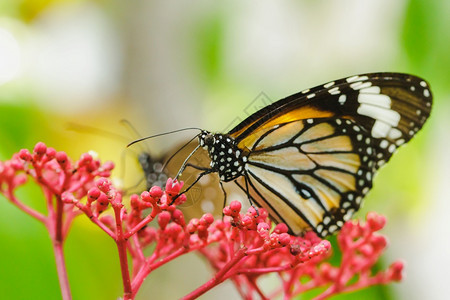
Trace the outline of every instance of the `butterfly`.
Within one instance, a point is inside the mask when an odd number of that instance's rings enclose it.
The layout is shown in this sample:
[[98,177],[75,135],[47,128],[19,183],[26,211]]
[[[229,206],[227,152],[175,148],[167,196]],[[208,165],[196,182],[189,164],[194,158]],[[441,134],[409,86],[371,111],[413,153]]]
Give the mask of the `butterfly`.
[[[248,196],[249,200],[266,209],[274,222],[285,223],[293,234],[299,235],[308,230],[313,230],[323,238],[338,231],[360,207],[363,198],[371,188],[374,175],[391,157],[397,148],[409,141],[422,127],[429,116],[432,103],[432,94],[426,81],[412,75],[397,73],[371,73],[348,77],[305,90],[268,105],[250,116],[227,133],[212,133],[203,129],[198,135],[198,145],[185,160],[178,174],[191,167],[200,171],[199,176],[185,191],[189,189],[206,174],[217,173],[221,182],[235,182]],[[189,162],[192,155],[200,148],[206,149],[211,163],[206,168]]]

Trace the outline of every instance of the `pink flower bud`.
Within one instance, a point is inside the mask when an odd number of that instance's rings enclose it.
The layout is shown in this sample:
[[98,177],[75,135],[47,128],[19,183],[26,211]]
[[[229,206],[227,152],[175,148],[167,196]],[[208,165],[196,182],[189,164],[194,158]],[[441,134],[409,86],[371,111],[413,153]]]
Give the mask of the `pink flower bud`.
[[197,230],[198,225],[199,221],[198,219],[194,218],[192,219],[191,219],[187,226],[187,230],[190,234],[194,234]]
[[278,240],[280,245],[282,246],[286,246],[290,244],[291,238],[291,236],[289,234],[285,233],[281,233],[279,236]]
[[80,158],[79,163],[80,167],[81,166],[87,165],[92,162],[93,158],[92,157],[89,153],[83,153]]
[[232,211],[229,206],[225,206],[222,211],[225,216],[231,216],[232,212]]
[[140,206],[140,200],[138,196],[139,195],[133,194],[130,197],[130,205],[134,210],[138,210]]
[[282,223],[280,223],[276,225],[274,229],[274,232],[279,233],[286,233],[288,232],[288,228],[286,224]]
[[146,202],[155,203],[156,205],[156,200],[152,197],[151,196],[149,192],[145,191],[143,192],[142,192],[140,196],[142,200],[142,201]]
[[181,226],[185,227],[185,221],[183,213],[179,210],[177,209],[173,211],[172,216],[172,217],[175,222]]
[[242,204],[238,201],[232,201],[229,206],[231,211],[231,216],[238,216],[241,210],[242,206]]
[[260,233],[264,232],[268,232],[270,229],[270,228],[269,224],[265,223],[259,223],[257,226],[257,231]]
[[387,240],[384,236],[380,235],[373,234],[371,237],[370,241],[372,244],[372,245],[376,251],[379,251],[383,249],[388,245]]
[[61,151],[56,153],[55,157],[57,161],[63,168],[67,165],[68,159],[67,154],[65,152]]
[[67,192],[63,192],[61,196],[61,199],[63,203],[65,203],[69,204],[74,203],[75,199],[76,200],[72,193]]
[[98,199],[101,193],[101,191],[96,187],[92,187],[88,192],[88,202],[92,202]]
[[397,281],[401,281],[403,277],[403,275],[404,263],[400,261],[395,261],[397,262],[392,263],[389,268],[388,271],[388,277],[390,280]]
[[151,196],[152,197],[158,199],[162,198],[163,192],[161,188],[157,186],[153,186],[150,190],[149,192]]
[[57,153],[55,149],[51,147],[48,147],[46,153],[47,158],[50,160],[54,158],[55,158],[56,154]]
[[366,244],[362,245],[359,249],[359,250],[364,256],[369,257],[373,254],[374,250],[372,246],[368,244]]
[[255,222],[254,218],[251,217],[247,215],[244,215],[241,219],[241,223],[243,227],[248,228],[250,229],[255,227]]
[[200,222],[201,223],[206,224],[204,225],[208,226],[214,222],[214,218],[212,214],[211,213],[207,213],[205,214],[201,217]]
[[110,181],[108,179],[104,178],[101,178],[96,181],[97,188],[98,187],[102,192],[107,193],[109,191],[110,191],[112,185]]
[[47,147],[46,146],[43,142],[38,142],[35,146],[33,152],[39,156],[44,156],[42,155],[46,154]]
[[385,217],[374,212],[369,212],[366,217],[367,223],[368,224],[372,231],[376,231],[380,230],[384,227],[386,223],[386,219]]
[[97,199],[97,202],[99,206],[103,207],[107,207],[107,206],[109,203],[108,198],[105,194],[101,193]]
[[110,161],[107,161],[100,167],[104,170],[109,170],[109,171],[113,170],[115,166],[114,162]]
[[27,149],[21,149],[19,152],[19,156],[22,160],[27,161],[31,161],[32,159],[32,157],[30,153]]
[[171,218],[171,214],[165,210],[158,215],[158,222],[161,229],[164,230],[169,222],[170,222]]

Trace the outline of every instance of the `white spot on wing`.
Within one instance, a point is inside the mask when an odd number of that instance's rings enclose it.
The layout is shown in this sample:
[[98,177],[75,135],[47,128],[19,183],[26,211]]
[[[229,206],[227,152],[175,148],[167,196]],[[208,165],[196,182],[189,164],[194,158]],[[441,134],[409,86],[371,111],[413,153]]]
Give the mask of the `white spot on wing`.
[[384,149],[388,147],[389,143],[388,141],[383,139],[380,143],[380,148]]
[[391,99],[389,96],[380,94],[359,94],[358,97],[358,102],[362,104],[368,104],[376,106],[382,106],[380,107],[390,108],[391,106]]
[[364,115],[391,125],[393,127],[397,127],[401,117],[399,113],[393,110],[366,104],[363,104],[358,107],[357,112],[362,115]]
[[401,137],[402,136],[402,132],[396,128],[392,128],[389,132],[388,137],[389,135],[389,138],[393,139],[397,139]]
[[344,105],[347,99],[347,96],[344,94],[343,94],[339,97],[338,102],[342,105]]
[[306,97],[309,99],[310,99],[316,96],[316,94],[314,93],[310,94],[309,93]]
[[350,83],[350,82],[354,82],[360,80],[358,81],[363,81],[368,79],[368,77],[367,76],[363,76],[355,75],[357,76],[353,76],[346,79],[346,81]]
[[357,90],[367,88],[371,86],[373,84],[370,82],[364,82],[360,81],[358,82],[357,82],[350,84],[350,86],[352,89]]
[[334,82],[330,82],[326,84],[322,87],[327,88],[328,88],[334,85],[335,82],[333,81]]
[[391,128],[392,127],[388,124],[381,122],[377,120],[373,126],[372,129],[371,133],[373,137],[377,138],[386,137]]
[[379,94],[380,94],[381,90],[380,87],[376,86],[373,86],[368,88],[363,88],[359,91],[362,93]]
[[340,87],[335,87],[331,89],[328,91],[328,92],[333,95],[336,95],[340,93],[339,88]]

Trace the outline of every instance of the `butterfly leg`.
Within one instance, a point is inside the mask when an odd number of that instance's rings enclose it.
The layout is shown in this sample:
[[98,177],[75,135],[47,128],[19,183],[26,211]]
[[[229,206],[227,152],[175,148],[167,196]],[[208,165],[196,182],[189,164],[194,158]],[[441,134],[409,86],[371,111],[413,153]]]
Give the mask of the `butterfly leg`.
[[250,204],[256,211],[256,212],[259,217],[259,211],[257,206],[255,206],[251,198],[249,190],[249,180],[250,182],[250,184],[253,188],[253,185],[250,180],[250,178],[248,178],[248,175],[244,175],[244,179],[245,183],[247,197]]
[[189,164],[186,164],[186,168],[188,166],[190,166],[199,170],[202,170],[203,172],[199,174],[199,175],[193,183],[189,185],[186,189],[178,194],[179,195],[174,196],[170,205],[172,205],[177,198],[183,194],[187,193],[202,177],[209,174],[213,172],[213,170],[208,168],[205,168]]
[[224,195],[224,200],[222,210],[222,218],[224,217],[223,210],[225,208],[227,200],[227,194],[224,188],[222,181],[219,181],[220,185],[221,188]]

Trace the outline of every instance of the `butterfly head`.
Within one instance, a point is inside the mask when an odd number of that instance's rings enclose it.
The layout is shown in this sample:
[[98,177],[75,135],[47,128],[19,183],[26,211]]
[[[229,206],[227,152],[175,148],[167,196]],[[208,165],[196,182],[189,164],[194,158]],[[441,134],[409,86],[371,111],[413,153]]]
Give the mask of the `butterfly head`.
[[211,160],[210,166],[214,171],[219,173],[220,180],[227,182],[236,179],[244,174],[245,165],[247,161],[247,154],[239,149],[235,140],[227,134],[213,134],[207,131],[203,131],[199,136],[199,143],[204,149],[208,151],[208,154]]

